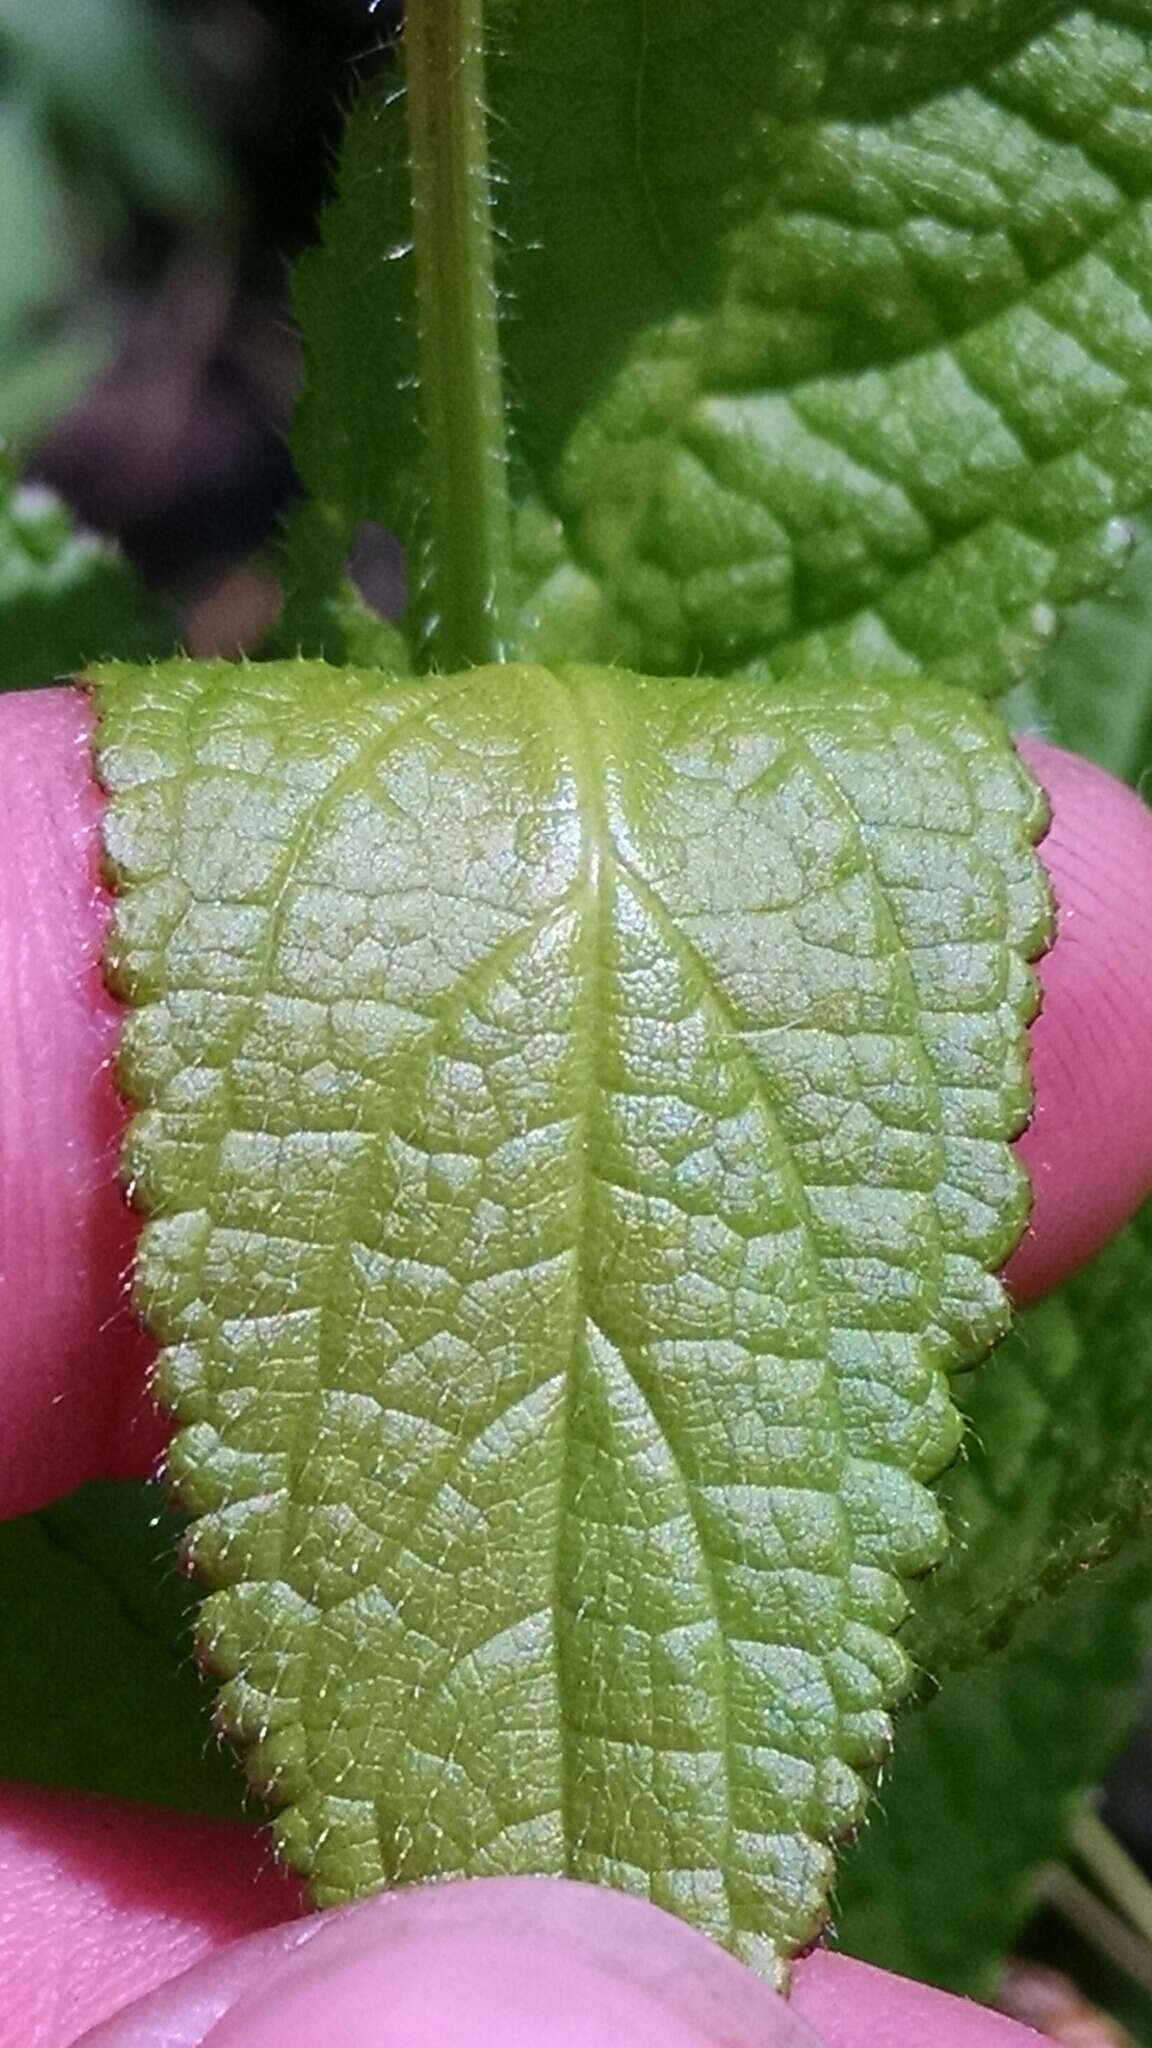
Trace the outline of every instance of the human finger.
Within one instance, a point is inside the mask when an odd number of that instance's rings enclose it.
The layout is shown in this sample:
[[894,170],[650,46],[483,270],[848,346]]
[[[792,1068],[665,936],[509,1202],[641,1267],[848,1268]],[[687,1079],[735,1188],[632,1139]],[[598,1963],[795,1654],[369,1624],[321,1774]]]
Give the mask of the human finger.
[[1010,1291],[1021,1304],[1040,1297],[1085,1262],[1110,1239],[1152,1190],[1152,1089],[1149,1085],[1152,1016],[1152,812],[1136,794],[1094,764],[1042,742],[1024,740],[1020,749],[1049,797],[1052,822],[1040,849],[1053,886],[1057,915],[1056,940],[1038,967],[1043,1003],[1029,1035],[1035,1110],[1017,1148],[1032,1181],[1032,1211],[1024,1234],[1005,1271]]
[[313,2048],[318,2041],[339,2041],[341,2048],[603,2048],[620,2041],[644,2042],[644,2048],[1023,2048],[1037,2037],[1004,2018],[836,1957],[797,1965],[797,1989],[789,2003],[696,1931],[642,1900],[564,1880],[522,1878],[475,1880],[402,1892],[251,1937],[188,1972],[84,2037],[83,2048]]
[[117,1161],[124,1116],[111,1071],[120,1017],[102,984],[100,955],[108,907],[98,874],[101,801],[91,776],[87,707],[76,691],[0,696],[0,985],[3,1007],[0,1089],[0,1515],[19,1515],[95,1476],[128,1476],[148,1470],[162,1438],[145,1390],[151,1349],[130,1312],[128,1286],[137,1226],[117,1186]]
[[275,1863],[268,1833],[234,1823],[9,1783],[0,1792],[0,2048],[68,2048],[88,2028],[254,1930],[295,1918],[302,1910],[301,1883]]

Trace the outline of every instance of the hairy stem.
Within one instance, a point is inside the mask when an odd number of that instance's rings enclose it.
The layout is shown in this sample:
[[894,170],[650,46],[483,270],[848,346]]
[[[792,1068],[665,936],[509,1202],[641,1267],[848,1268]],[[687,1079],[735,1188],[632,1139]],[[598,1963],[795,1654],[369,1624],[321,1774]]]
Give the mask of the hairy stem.
[[1152,1995],[1152,1949],[1123,1919],[1100,1900],[1093,1891],[1064,1866],[1054,1866],[1047,1872],[1042,1888],[1042,1897],[1083,1939],[1120,1969],[1145,1992]]
[[430,503],[430,560],[427,567],[428,653],[438,667],[449,670],[505,657],[509,596],[509,518],[506,438],[494,270],[492,206],[484,93],[483,0],[409,0],[405,33],[422,391],[427,430]]
[[1152,1947],[1152,1887],[1143,1872],[1100,1818],[1089,1808],[1077,1817],[1070,1832],[1071,1847],[1112,1903]]

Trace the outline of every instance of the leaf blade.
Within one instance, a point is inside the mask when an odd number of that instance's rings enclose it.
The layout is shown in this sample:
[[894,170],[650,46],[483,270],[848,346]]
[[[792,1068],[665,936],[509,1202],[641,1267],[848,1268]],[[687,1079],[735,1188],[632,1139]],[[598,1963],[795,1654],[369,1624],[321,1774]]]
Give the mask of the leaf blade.
[[1152,543],[1144,523],[1137,527],[1135,551],[1112,590],[1073,611],[1059,639],[1014,705],[1016,730],[1026,727],[1094,761],[1139,789],[1145,786],[1152,757]]
[[[663,673],[923,672],[995,693],[1029,665],[1052,631],[1055,610],[1105,582],[1126,548],[1125,524],[1152,486],[1148,51],[1152,18],[1145,0],[1123,8],[999,0],[947,8],[916,26],[905,13],[806,0],[786,11],[730,0],[701,24],[684,0],[616,6],[508,1],[495,10],[488,55],[504,358],[512,415],[521,611],[511,651],[522,659],[611,661]],[[309,364],[298,451],[313,489],[347,519],[379,518],[415,544],[422,529],[420,427],[403,360],[394,388],[365,389],[365,337],[394,351],[411,307],[400,107],[389,87],[353,119],[342,195],[329,216],[326,245],[305,264],[300,307]]]
[[203,1630],[254,1777],[284,1806],[280,1838],[324,1902],[427,1875],[549,1869],[644,1890],[770,1972],[819,1928],[835,1839],[858,1818],[907,1666],[892,1634],[905,1608],[899,1580],[939,1556],[944,1529],[926,1486],[958,1440],[943,1368],[986,1349],[1005,1319],[995,1271],[1022,1221],[1026,1190],[1007,1143],[1027,1108],[1022,1037],[1047,904],[1030,846],[1043,813],[993,719],[946,690],[750,691],[746,685],[502,668],[420,684],[309,665],[172,667],[101,680],[99,770],[112,795],[106,847],[121,892],[111,970],[130,1005],[122,1078],[138,1109],[128,1164],[146,1210],[141,1296],[164,1347],[161,1384],[182,1425],[171,1468],[194,1525],[189,1553],[213,1586]]
[[76,671],[85,661],[97,658],[141,659],[168,651],[175,637],[159,603],[145,591],[133,569],[113,545],[80,528],[63,502],[41,485],[20,485],[0,458],[0,690],[34,688]]
[[[935,32],[891,43],[843,22],[840,70],[821,41],[828,11],[809,9],[803,26],[775,31],[815,81],[805,107],[788,72],[765,112],[767,176],[734,232],[709,306],[640,331],[600,400],[575,422],[543,493],[572,541],[554,568],[568,630],[574,573],[584,586],[590,653],[710,671],[863,668],[948,675],[980,689],[1001,687],[1043,642],[1052,609],[1104,578],[1125,544],[1115,516],[1137,508],[1147,435],[1147,199],[1129,151],[1117,37],[1130,37],[1129,63],[1146,76],[1148,20],[1140,9],[1119,28],[1103,10],[1015,7],[963,11],[977,48],[957,50],[957,20],[935,23],[939,65],[923,66]],[[1078,71],[1087,100],[1097,91],[1102,143],[1074,169]],[[1106,298],[1125,337],[1114,362],[1098,326]],[[1000,232],[1027,254],[1018,272],[995,255]],[[1117,379],[1133,374],[1130,409]],[[547,594],[539,615],[548,649]]]

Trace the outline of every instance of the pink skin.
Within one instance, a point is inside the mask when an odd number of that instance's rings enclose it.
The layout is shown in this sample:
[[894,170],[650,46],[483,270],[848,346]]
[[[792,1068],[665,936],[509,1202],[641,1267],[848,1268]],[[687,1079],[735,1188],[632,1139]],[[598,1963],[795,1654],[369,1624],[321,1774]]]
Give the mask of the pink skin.
[[14,1516],[101,1474],[120,1477],[147,1470],[163,1442],[144,1390],[150,1349],[127,1313],[126,1288],[137,1231],[116,1190],[116,1158],[124,1114],[111,1075],[119,1013],[102,986],[99,957],[106,907],[97,876],[100,799],[90,777],[87,706],[76,692],[0,697],[0,815],[4,820],[0,884],[0,986],[5,992],[3,1080],[0,1097],[0,1392],[6,1426],[0,1434],[0,1511]]
[[1053,884],[1057,908],[1057,940],[1039,967],[1044,1003],[1030,1034],[1035,1113],[1017,1148],[1032,1181],[1033,1203],[1029,1225],[1007,1268],[1006,1278],[1017,1301],[1035,1300],[1094,1254],[1125,1222],[1152,1186],[1149,1152],[1152,1104],[1148,1083],[1152,1030],[1152,953],[1148,945],[1152,900],[1152,815],[1142,800],[1098,767],[1040,742],[1024,741],[1020,749],[1049,796],[1053,820],[1041,850]]
[[[0,2048],[200,2048],[305,2048],[329,2038],[345,2048],[595,2048],[617,2039],[670,2048],[1008,2048],[1037,2038],[1008,2021],[833,1955],[817,1954],[798,1964],[790,2009],[699,1937],[650,1907],[576,1886],[532,1879],[443,1887],[304,1920],[295,1883],[274,1868],[260,1837],[239,1828],[11,1787],[0,1798]],[[164,1439],[146,1396],[148,1349],[129,1316],[124,1288],[136,1231],[114,1181],[122,1114],[110,1073],[118,1019],[100,984],[98,959],[107,906],[96,872],[100,799],[88,775],[89,710],[73,692],[0,700],[0,979],[8,1000],[0,1089],[0,1513],[18,1514],[88,1479],[148,1471]],[[1020,1148],[1037,1192],[1031,1226],[1005,1276],[1019,1301],[1042,1294],[1104,1242],[1152,1185],[1152,1093],[1144,1086],[1152,1031],[1152,823],[1140,802],[1104,775],[1045,746],[1025,748],[1053,803],[1054,823],[1043,849],[1059,905],[1059,940],[1041,970],[1046,1005],[1033,1033],[1037,1108]]]

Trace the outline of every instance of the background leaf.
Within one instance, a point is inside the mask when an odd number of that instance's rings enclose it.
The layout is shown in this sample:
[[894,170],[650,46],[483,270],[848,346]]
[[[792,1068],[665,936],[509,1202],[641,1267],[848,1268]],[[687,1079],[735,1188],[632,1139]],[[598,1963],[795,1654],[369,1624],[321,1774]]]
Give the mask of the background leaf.
[[194,222],[228,207],[232,196],[228,173],[183,96],[167,60],[159,16],[147,0],[53,0],[49,7],[32,0],[0,0],[0,55],[7,94],[36,114],[47,136],[55,132],[65,160],[77,159],[158,213]]
[[[990,1996],[997,1970],[1032,1914],[1040,1869],[1064,1854],[1069,1818],[1132,1729],[1152,1627],[1147,1513],[1152,1502],[1152,1212],[1147,1212],[1055,1296],[1018,1318],[1011,1336],[961,1395],[971,1423],[963,1457],[941,1483],[954,1541],[944,1565],[918,1588],[907,1632],[909,1650],[942,1687],[899,1725],[894,1760],[864,1835],[843,1869],[837,1920],[840,1945],[870,1961],[979,1997]],[[1152,545],[1143,538],[1113,592],[1076,608],[1029,684],[1006,706],[1016,724],[1072,747],[1137,785],[1152,764]]]
[[1152,1208],[1052,1297],[1022,1315],[987,1370],[977,1374],[964,1398],[971,1428],[965,1456],[945,1475],[941,1491],[955,1544],[939,1570],[919,1589],[908,1631],[909,1649],[923,1667],[937,1677],[946,1665],[972,1663],[994,1641],[1007,1635],[1020,1614],[1082,1569],[1107,1557],[1139,1531],[1152,1505],[1152,1293]]
[[224,1678],[223,1716],[249,1745],[252,1777],[282,1805],[281,1841],[325,1903],[399,1880],[517,1870],[565,1872],[648,1893],[767,1970],[819,1929],[834,1840],[858,1820],[906,1667],[892,1634],[905,1606],[898,1581],[938,1556],[943,1525],[926,1486],[956,1445],[944,1366],[979,1355],[1005,1320],[996,1270],[1019,1229],[1026,1190],[1007,1143],[1027,1107],[1023,1035],[1047,904],[1031,846],[1041,809],[995,719],[950,691],[823,688],[765,694],[738,683],[499,668],[415,685],[311,664],[228,667],[105,672],[98,768],[112,795],[106,848],[122,896],[109,960],[129,1005],[122,1079],[138,1106],[128,1165],[148,1212],[139,1290],[163,1347],[160,1385],[182,1424],[169,1465],[194,1524],[189,1554],[212,1586],[201,1635]]
[[952,1674],[936,1699],[901,1718],[894,1755],[862,1840],[845,1860],[839,1881],[836,1917],[838,1946],[867,1961],[980,1999],[992,1997],[996,1975],[1036,1902],[1037,1881],[1045,1865],[1061,1857],[1073,1814],[1134,1725],[1152,1619],[1152,1558],[1146,1538],[1109,1565],[1076,1580],[1061,1597],[1032,1611],[1006,1650],[966,1673]]
[[1138,788],[1152,769],[1152,538],[1144,521],[1135,525],[1136,548],[1121,577],[1107,594],[1074,609],[1055,644],[1028,683],[1006,706],[1016,728],[1038,732],[1093,760]]
[[[1031,0],[956,0],[927,12],[825,0],[721,0],[704,25],[690,0],[505,0],[492,7],[487,89],[499,180],[492,195],[507,315],[502,332],[512,422],[522,604],[517,652],[545,659],[583,656],[674,672],[919,669],[996,690],[1029,663],[1062,606],[1105,579],[1125,547],[1123,522],[1152,486],[1152,323],[1148,303],[1152,113],[1151,0],[1116,9]],[[298,303],[309,349],[297,454],[311,489],[346,522],[375,517],[420,546],[419,448],[405,335],[414,333],[401,97],[388,87],[354,117],[324,246],[303,269]]]
[[5,440],[29,435],[66,402],[101,364],[111,339],[105,322],[77,302],[66,211],[51,153],[35,115],[26,103],[5,94],[0,84],[0,187],[5,195],[0,215],[0,436]]
[[0,1657],[5,1675],[4,1707],[0,1720],[0,1777],[211,1813],[237,1815],[243,1808],[243,1782],[235,1759],[210,1735],[210,1694],[189,1657],[195,1596],[172,1559],[180,1524],[153,1487],[99,1484],[34,1515],[0,1525]]
[[115,657],[128,659],[166,652],[172,645],[175,630],[114,546],[78,528],[66,506],[42,486],[19,485],[0,460],[0,690],[32,688],[74,674],[92,659]]
[[862,1958],[983,1998],[1033,1908],[1038,1871],[1063,1853],[1070,1816],[1131,1731],[1152,1630],[1152,1559],[1147,1532],[1152,1493],[1152,1211],[1148,1211],[1051,1299],[1027,1311],[964,1395],[970,1426],[964,1455],[945,1476],[941,1489],[953,1540],[945,1561],[916,1591],[905,1638],[910,1653],[941,1689],[923,1685],[927,1703],[900,1719],[893,1759],[864,1835],[843,1868],[837,1914],[838,1942]]

